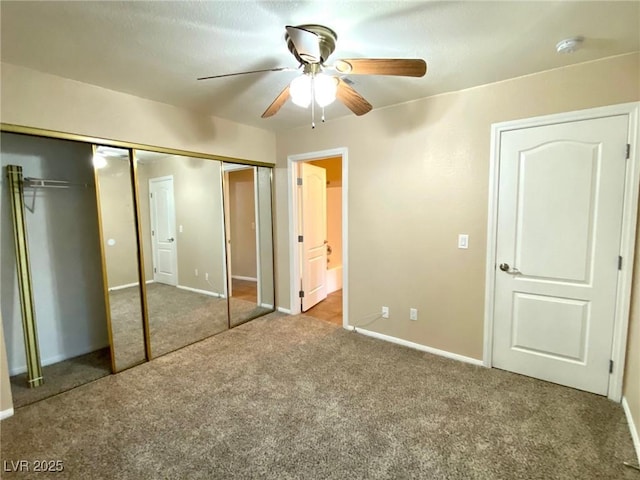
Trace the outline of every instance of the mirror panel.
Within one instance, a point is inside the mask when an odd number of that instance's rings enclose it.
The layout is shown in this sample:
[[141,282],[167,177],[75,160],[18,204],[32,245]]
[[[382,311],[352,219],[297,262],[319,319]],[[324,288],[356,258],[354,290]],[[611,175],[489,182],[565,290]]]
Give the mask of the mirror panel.
[[225,282],[225,263],[221,171],[221,163],[216,161],[137,150],[135,154],[145,272],[145,285],[152,359],[225,330],[229,327],[228,321]]
[[267,167],[258,167],[224,162],[225,229],[227,236],[227,264],[230,318],[230,326],[235,326],[274,310],[273,250],[271,208],[271,169]]
[[115,371],[120,371],[146,361],[142,308],[139,279],[136,216],[132,180],[131,161],[128,149],[96,146],[94,160],[102,246],[104,258],[104,265],[108,291],[108,308],[113,359]]

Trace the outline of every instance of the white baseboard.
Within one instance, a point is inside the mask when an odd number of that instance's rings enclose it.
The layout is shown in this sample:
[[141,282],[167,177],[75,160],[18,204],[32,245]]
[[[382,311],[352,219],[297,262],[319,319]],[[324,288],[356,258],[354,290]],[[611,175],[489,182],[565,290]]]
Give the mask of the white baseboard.
[[125,284],[112,287],[108,288],[109,291],[121,290],[122,289],[138,286],[139,284],[138,282],[134,282],[134,283]]
[[257,282],[257,278],[253,277],[249,277],[243,276],[232,275],[232,279],[243,280],[248,281]]
[[273,305],[271,304],[267,304],[263,303],[259,305],[261,306],[260,307],[266,308],[269,309],[273,309]]
[[199,289],[194,288],[181,285],[177,285],[177,288],[205,295],[219,298],[224,297],[220,294],[212,291],[210,291]]
[[395,337],[356,327],[350,326],[343,327],[349,330],[354,330],[358,333],[368,336],[404,346],[433,354],[455,360],[479,366],[485,366],[482,360],[464,356],[450,352],[408,341]]
[[291,315],[291,311],[290,309],[286,309],[282,307],[277,307],[277,311],[290,315]]
[[[106,344],[103,343],[90,346],[76,351],[59,353],[59,354],[51,356],[41,359],[41,366],[46,366],[83,355],[108,347],[109,345],[108,340]],[[27,372],[27,365],[25,364],[9,368],[9,375],[12,376],[25,373]]]
[[626,397],[623,397],[621,402],[629,427],[637,457],[638,462],[640,465],[640,436],[638,430],[638,426],[634,422]]
[[10,417],[13,416],[14,412],[14,410],[13,408],[9,408],[9,409],[1,411],[0,412],[0,420],[2,420]]

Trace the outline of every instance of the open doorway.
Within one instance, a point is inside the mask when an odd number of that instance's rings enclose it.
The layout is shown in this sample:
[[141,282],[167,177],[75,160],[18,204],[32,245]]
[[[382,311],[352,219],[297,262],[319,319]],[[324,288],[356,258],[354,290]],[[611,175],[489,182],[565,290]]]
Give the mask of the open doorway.
[[291,314],[302,313],[343,326],[348,326],[347,316],[346,273],[347,269],[346,192],[346,148],[288,157],[291,177],[290,199],[291,241]]

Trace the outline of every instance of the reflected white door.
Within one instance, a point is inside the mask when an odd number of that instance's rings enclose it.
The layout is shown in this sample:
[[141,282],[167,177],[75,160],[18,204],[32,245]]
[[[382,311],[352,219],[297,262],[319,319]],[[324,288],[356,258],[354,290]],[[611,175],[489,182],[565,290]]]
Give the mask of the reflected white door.
[[175,208],[173,184],[173,176],[155,178],[149,179],[151,228],[153,257],[154,281],[171,285],[177,285],[177,266],[176,243]]
[[602,395],[607,394],[617,286],[622,218],[628,124],[626,115],[514,130],[501,134],[495,305],[493,344],[493,366]]
[[302,311],[306,311],[327,297],[327,224],[326,201],[326,169],[306,163],[300,163],[299,178],[303,179],[300,191],[301,200],[300,221],[303,239],[302,244],[302,288],[303,292],[302,303]]

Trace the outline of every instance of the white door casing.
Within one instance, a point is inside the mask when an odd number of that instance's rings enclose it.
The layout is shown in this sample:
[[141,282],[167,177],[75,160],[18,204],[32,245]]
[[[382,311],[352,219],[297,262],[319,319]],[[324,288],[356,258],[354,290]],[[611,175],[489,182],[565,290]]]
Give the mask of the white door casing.
[[504,131],[500,137],[493,326],[493,366],[603,395],[609,394],[609,363],[611,359],[618,287],[618,259],[620,254],[625,192],[626,156],[629,128],[629,115],[618,115]]
[[300,223],[303,240],[301,244],[301,267],[303,297],[302,298],[302,312],[306,311],[327,297],[327,222],[326,199],[326,169],[307,163],[300,163],[299,168],[299,178],[303,179],[300,188]]
[[278,310],[284,313],[297,314],[301,311],[299,296],[301,262],[297,238],[300,230],[298,186],[297,187],[298,165],[302,162],[324,159],[339,156],[342,162],[342,260],[343,298],[342,305],[343,327],[348,329],[350,325],[349,312],[349,300],[350,296],[349,281],[349,209],[349,183],[348,178],[349,168],[348,147],[339,147],[318,151],[314,151],[298,154],[287,155],[287,190],[289,254],[289,279],[288,308],[282,305],[278,305]]
[[177,286],[177,245],[175,215],[175,204],[173,184],[173,176],[167,176],[149,179],[151,236],[153,263],[153,278],[155,282]]

